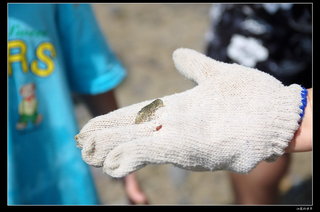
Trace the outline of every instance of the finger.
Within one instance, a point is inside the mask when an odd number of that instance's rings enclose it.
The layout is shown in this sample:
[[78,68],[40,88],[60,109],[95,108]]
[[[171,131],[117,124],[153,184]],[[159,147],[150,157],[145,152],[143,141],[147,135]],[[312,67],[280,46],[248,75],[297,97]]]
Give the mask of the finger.
[[117,146],[123,143],[128,142],[141,137],[150,136],[154,131],[155,133],[158,123],[154,122],[147,122],[149,123],[144,123],[137,125],[131,125],[114,128],[110,128],[97,131],[93,131],[88,133],[84,136],[80,134],[78,137],[78,143],[82,150],[82,156],[85,162],[92,166],[101,167],[106,156],[109,152]]
[[103,171],[111,176],[116,178],[123,177],[137,170],[142,168],[148,164],[165,164],[169,163],[174,164],[178,163],[181,161],[186,161],[182,164],[188,165],[186,152],[181,151],[181,147],[178,147],[174,140],[169,139],[169,140],[161,136],[154,135],[152,136],[141,138],[131,142],[121,144],[112,150],[107,156],[104,162],[103,167]]
[[154,99],[152,100],[148,100],[138,103],[125,107],[116,110],[104,115],[98,116],[92,119],[87,123],[84,125],[79,134],[79,135],[76,136],[76,141],[79,136],[86,136],[84,135],[89,134],[92,132],[97,131],[108,128],[113,128],[130,125],[134,124],[135,120],[136,117],[139,111],[145,106],[151,103]]

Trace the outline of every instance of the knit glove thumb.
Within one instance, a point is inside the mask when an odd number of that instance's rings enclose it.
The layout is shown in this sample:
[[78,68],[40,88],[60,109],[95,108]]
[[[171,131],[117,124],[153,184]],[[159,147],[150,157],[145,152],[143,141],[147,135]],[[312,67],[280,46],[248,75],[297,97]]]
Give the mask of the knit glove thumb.
[[114,177],[122,177],[149,164],[171,164],[184,169],[199,171],[229,170],[239,173],[249,173],[261,160],[272,161],[283,154],[298,127],[306,104],[306,89],[296,84],[285,86],[272,76],[258,70],[235,64],[228,64],[216,61],[191,49],[176,49],[173,55],[173,60],[178,71],[186,77],[196,82],[197,86],[187,91],[160,98],[156,101],[150,100],[129,106],[92,119],[87,123],[76,137],[79,146],[82,150],[82,157],[88,164],[99,167],[103,166],[103,171]]

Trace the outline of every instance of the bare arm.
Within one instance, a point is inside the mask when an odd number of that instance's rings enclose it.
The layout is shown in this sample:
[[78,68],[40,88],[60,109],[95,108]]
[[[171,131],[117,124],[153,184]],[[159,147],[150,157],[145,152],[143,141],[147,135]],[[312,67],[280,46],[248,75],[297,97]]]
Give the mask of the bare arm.
[[101,94],[95,95],[82,95],[82,97],[84,101],[88,107],[91,113],[94,117],[97,116],[105,114],[117,109],[118,109],[118,107],[116,99],[113,91],[112,90]]
[[289,145],[286,150],[287,153],[298,152],[302,152],[311,151],[312,149],[312,94],[312,88],[308,89],[307,104],[306,108],[305,109],[305,114],[299,129],[297,130],[293,139],[289,144]]

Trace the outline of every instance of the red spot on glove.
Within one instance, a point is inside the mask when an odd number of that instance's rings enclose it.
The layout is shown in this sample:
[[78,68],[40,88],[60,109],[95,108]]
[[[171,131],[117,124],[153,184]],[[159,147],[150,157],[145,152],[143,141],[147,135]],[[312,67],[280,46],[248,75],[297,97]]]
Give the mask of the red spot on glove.
[[160,125],[156,127],[156,131],[159,131],[162,127],[162,125]]

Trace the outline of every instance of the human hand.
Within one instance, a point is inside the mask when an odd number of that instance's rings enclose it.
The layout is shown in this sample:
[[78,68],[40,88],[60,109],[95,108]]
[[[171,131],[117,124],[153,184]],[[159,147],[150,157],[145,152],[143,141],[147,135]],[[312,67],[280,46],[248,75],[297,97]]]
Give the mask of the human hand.
[[234,64],[228,64],[216,61],[193,50],[187,49],[177,49],[173,54],[173,60],[178,71],[188,78],[195,81],[198,85],[187,91],[160,98],[164,105],[153,112],[150,120],[136,124],[135,120],[136,116],[141,109],[154,100],[150,100],[132,105],[92,119],[84,126],[76,137],[79,146],[82,150],[82,157],[88,164],[99,167],[103,166],[103,171],[114,177],[122,177],[143,167],[148,164],[171,164],[184,169],[201,171],[208,170],[229,170],[241,173],[247,173],[255,167],[261,160],[272,161],[282,154],[299,126],[302,101],[302,95],[307,91],[297,84],[286,86],[272,76],[258,70]]

